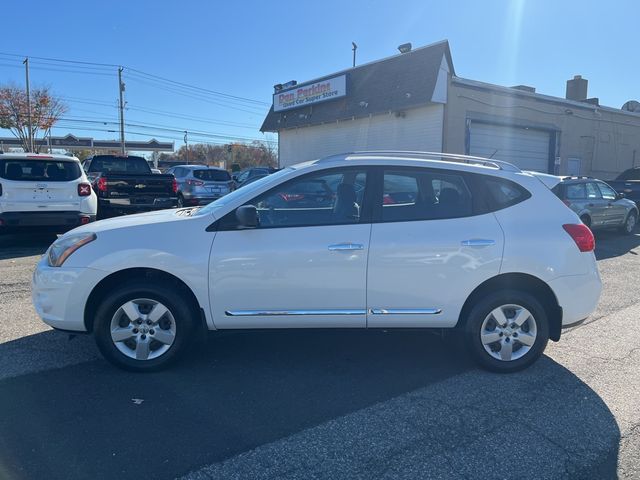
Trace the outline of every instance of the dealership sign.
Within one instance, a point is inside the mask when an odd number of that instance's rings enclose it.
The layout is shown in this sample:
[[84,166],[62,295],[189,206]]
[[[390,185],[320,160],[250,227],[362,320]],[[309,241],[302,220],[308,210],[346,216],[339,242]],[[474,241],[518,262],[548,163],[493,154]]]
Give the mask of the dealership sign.
[[346,76],[343,75],[307,85],[298,86],[290,90],[278,92],[273,97],[273,106],[275,112],[304,106],[328,100],[336,99],[346,95]]

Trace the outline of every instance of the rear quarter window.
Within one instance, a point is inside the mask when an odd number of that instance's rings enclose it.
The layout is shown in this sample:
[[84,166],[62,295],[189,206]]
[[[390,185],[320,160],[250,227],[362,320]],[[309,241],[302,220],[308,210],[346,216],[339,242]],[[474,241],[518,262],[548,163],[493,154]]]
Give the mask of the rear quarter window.
[[78,162],[47,160],[20,160],[4,159],[0,161],[0,177],[7,180],[20,181],[59,182],[72,181],[78,179],[81,175],[81,168]]
[[523,187],[512,181],[500,178],[485,176],[483,175],[480,180],[483,186],[485,201],[489,211],[497,211],[515,205],[524,201],[531,197],[531,193]]

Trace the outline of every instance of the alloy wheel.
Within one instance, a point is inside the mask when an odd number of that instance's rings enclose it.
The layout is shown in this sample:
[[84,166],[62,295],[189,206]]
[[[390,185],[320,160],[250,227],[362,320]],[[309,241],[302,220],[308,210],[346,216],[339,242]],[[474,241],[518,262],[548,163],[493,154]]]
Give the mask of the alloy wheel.
[[142,361],[150,360],[160,357],[170,349],[176,338],[176,325],[175,318],[167,307],[157,300],[141,298],[128,301],[117,309],[112,318],[110,325],[111,340],[119,351],[131,359]]
[[636,216],[632,213],[628,215],[625,225],[626,231],[631,234],[634,230],[636,226]]
[[514,304],[508,304],[497,307],[488,314],[482,324],[480,332],[480,340],[486,352],[495,359],[507,362],[521,358],[530,351],[536,340],[537,334],[537,324],[531,312],[522,306]]

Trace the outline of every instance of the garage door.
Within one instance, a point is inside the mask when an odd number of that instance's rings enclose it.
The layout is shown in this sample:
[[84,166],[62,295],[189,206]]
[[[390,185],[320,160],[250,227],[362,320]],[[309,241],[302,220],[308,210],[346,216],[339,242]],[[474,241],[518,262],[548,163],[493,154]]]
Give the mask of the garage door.
[[530,170],[549,173],[549,158],[550,132],[514,127],[471,122],[470,133],[469,155],[488,157],[506,161],[514,164],[524,170]]

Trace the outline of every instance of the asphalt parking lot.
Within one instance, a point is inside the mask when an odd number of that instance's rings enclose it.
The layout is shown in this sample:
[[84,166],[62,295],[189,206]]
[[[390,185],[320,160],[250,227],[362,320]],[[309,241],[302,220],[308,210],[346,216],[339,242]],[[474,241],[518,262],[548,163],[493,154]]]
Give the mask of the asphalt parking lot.
[[639,313],[640,235],[626,237],[605,233],[597,235],[597,254],[605,288],[597,313],[582,326],[566,331],[560,343],[551,343],[544,358],[527,371],[511,375],[495,375],[476,369],[454,338],[441,338],[431,333],[410,331],[326,331],[230,333],[215,335],[170,371],[141,375],[116,370],[99,357],[91,337],[79,336],[71,339],[46,327],[37,318],[30,302],[30,279],[35,263],[52,240],[50,236],[0,236],[0,478],[22,479],[45,478],[152,478],[157,479],[270,478],[305,479],[368,478],[640,478],[640,342]]

